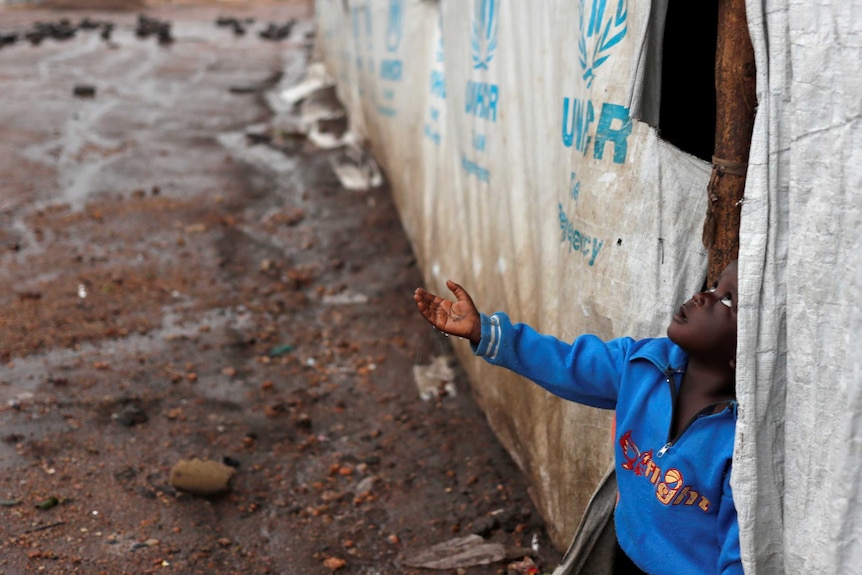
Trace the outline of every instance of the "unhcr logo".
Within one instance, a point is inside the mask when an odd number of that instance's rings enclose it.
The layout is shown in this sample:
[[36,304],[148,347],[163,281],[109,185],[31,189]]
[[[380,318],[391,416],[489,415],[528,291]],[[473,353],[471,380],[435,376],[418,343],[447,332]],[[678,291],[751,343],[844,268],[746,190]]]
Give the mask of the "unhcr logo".
[[404,13],[404,0],[390,0],[389,7],[387,30],[386,37],[386,47],[389,52],[397,52],[403,35]]
[[[586,81],[587,87],[591,87],[597,69],[610,58],[612,48],[621,42],[627,32],[627,0],[617,0],[617,6],[615,11],[608,11],[608,0],[580,0],[579,23],[580,36],[579,41],[579,60],[582,71],[582,78]],[[588,11],[587,1],[592,5]]]
[[404,13],[405,0],[389,0],[388,19],[385,38],[385,45],[390,57],[380,60],[379,78],[388,84],[381,84],[382,91],[377,101],[377,112],[384,116],[393,117],[397,116],[396,98],[397,94],[396,86],[391,83],[401,83],[404,75],[403,61],[394,53],[398,51],[403,37]]
[[[633,127],[628,107],[608,102],[594,102],[587,98],[567,97],[562,100],[562,139],[565,146],[574,148],[586,155],[593,143],[593,157],[597,160],[603,160],[606,146],[610,143],[614,148],[612,159],[614,163],[624,164],[627,154],[627,143]],[[596,76],[596,70],[609,59],[613,48],[622,41],[627,32],[627,0],[616,0],[616,8],[609,8],[607,0],[580,0],[579,25],[580,29],[579,48],[579,58],[583,79],[589,89]]]
[[[498,22],[498,0],[474,0],[474,12],[472,22],[471,45],[473,68],[479,70],[487,70],[497,47]],[[498,84],[469,80],[466,85],[465,102],[465,113],[471,116],[492,123],[497,122],[500,93]],[[462,153],[462,170],[469,176],[475,177],[478,181],[488,183],[492,175],[487,166],[481,165],[481,156],[487,152],[488,135],[483,132],[483,126],[477,123],[473,126],[471,141],[473,152],[470,157]]]
[[474,13],[471,38],[472,61],[475,69],[487,69],[490,62],[493,58],[497,43],[497,0],[476,0],[474,7]]

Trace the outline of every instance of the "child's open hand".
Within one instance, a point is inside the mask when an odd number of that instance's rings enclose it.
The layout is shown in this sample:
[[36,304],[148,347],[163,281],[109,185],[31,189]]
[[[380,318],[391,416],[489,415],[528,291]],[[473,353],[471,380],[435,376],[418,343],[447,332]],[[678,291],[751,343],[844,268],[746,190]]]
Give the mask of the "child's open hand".
[[448,334],[466,338],[475,344],[479,344],[481,337],[481,320],[479,312],[468,293],[459,285],[449,280],[446,285],[454,294],[457,301],[453,302],[431,293],[421,288],[416,289],[413,297],[420,312],[435,328]]

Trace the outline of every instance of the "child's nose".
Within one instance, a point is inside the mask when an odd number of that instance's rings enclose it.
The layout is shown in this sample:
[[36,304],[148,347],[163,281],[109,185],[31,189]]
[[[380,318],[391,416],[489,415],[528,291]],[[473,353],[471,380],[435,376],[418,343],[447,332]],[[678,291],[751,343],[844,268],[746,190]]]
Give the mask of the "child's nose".
[[704,292],[698,292],[693,295],[691,299],[697,308],[705,304],[705,296]]

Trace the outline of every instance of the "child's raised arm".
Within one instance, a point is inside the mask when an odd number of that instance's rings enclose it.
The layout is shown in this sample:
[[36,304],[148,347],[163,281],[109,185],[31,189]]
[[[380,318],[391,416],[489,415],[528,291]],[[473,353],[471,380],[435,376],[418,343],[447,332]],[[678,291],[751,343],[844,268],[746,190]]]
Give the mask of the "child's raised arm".
[[470,296],[463,287],[448,279],[447,286],[457,298],[454,302],[428,292],[422,288],[417,288],[413,297],[421,314],[436,328],[445,333],[469,339],[474,345],[478,345],[481,339],[481,321],[480,314]]

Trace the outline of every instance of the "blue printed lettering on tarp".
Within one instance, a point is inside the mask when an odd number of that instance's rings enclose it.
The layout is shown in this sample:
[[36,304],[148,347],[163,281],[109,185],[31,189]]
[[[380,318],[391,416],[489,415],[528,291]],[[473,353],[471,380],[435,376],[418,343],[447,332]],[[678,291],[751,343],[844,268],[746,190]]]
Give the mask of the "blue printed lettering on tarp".
[[487,168],[482,167],[475,162],[462,155],[462,168],[470,175],[474,175],[479,181],[486,182],[490,181],[490,174]]
[[[576,150],[586,157],[591,153],[594,160],[601,161],[609,159],[615,164],[624,164],[627,158],[628,140],[634,127],[627,107],[609,102],[595,102],[590,98],[564,97],[562,103],[561,135],[564,146]],[[580,81],[584,82],[587,91],[591,93],[600,68],[608,61],[627,34],[627,0],[579,0],[578,36],[578,60],[581,68]],[[604,241],[586,234],[575,226],[564,210],[563,205],[558,203],[558,214],[562,242],[570,253],[581,254],[590,267],[594,265],[604,245]],[[576,172],[571,170],[566,188],[568,200],[576,205],[583,190],[581,181]],[[605,154],[609,144],[613,153]]]
[[[606,145],[611,144],[614,150],[612,158],[614,163],[623,164],[626,159],[628,147],[628,139],[633,127],[628,108],[617,104],[603,103],[595,134],[595,143],[593,149],[593,157],[597,160],[603,160]],[[573,147],[586,155],[593,136],[589,134],[591,124],[595,121],[594,105],[591,101],[572,98],[563,98],[563,109],[562,139],[565,147]]]
[[[475,0],[471,28],[470,50],[474,70],[488,71],[498,45],[498,24],[499,0]],[[465,114],[490,123],[497,123],[500,99],[500,90],[497,84],[481,81],[468,80],[465,89]],[[476,176],[479,181],[489,181],[491,172],[476,161],[462,155],[462,167],[468,175]],[[475,154],[484,154],[487,148],[488,135],[473,129],[470,145]]]
[[617,104],[603,103],[596,133],[594,156],[597,160],[603,159],[605,145],[611,143],[614,147],[613,162],[619,164],[624,163],[627,155],[627,140],[632,131],[633,127],[628,108]]
[[474,5],[474,13],[472,25],[471,42],[472,59],[474,68],[479,69],[488,69],[489,62],[493,59],[497,44],[497,0],[477,0]]
[[[358,83],[358,92],[361,98],[366,95],[365,84],[362,80],[363,69],[367,65],[368,72],[373,76],[375,73],[375,66],[373,48],[372,25],[372,15],[367,3],[364,5],[354,5],[351,10],[350,14],[352,22],[352,30],[354,37],[355,63],[360,79]],[[372,90],[371,95],[375,96]],[[362,38],[364,35],[364,43]]]
[[[621,42],[627,32],[627,9],[626,0],[617,0],[617,6],[616,11],[607,11],[608,0],[579,0],[579,42],[578,46],[579,60],[582,71],[582,78],[590,88],[595,77],[596,70],[611,57],[611,49]],[[587,5],[588,1],[590,5],[589,10]]]
[[388,52],[397,52],[403,36],[404,16],[404,0],[390,0],[389,4],[387,30],[386,33],[386,47]]
[[562,134],[563,142],[566,147],[570,147],[574,146],[576,150],[586,153],[587,147],[591,138],[588,134],[591,125],[595,119],[595,115],[592,101],[573,98],[564,98],[563,103],[563,113]]
[[569,199],[575,202],[577,202],[580,191],[581,182],[577,176],[576,172],[572,171],[570,176],[569,191]]
[[477,133],[474,131],[472,135],[472,141],[471,141],[473,149],[479,152],[484,152],[486,145],[486,135]]
[[432,70],[430,74],[430,91],[431,95],[446,100],[446,94],[445,73],[441,70]]
[[468,81],[466,92],[466,113],[485,120],[496,122],[497,118],[497,106],[499,98],[499,90],[497,85],[478,82]]
[[386,59],[381,61],[380,70],[380,79],[387,80],[394,82],[400,82],[403,74],[403,64],[401,60],[392,60]]
[[580,230],[575,228],[573,224],[564,211],[562,204],[558,204],[559,216],[559,223],[561,231],[561,242],[567,245],[569,253],[579,254],[585,258],[589,266],[593,266],[604,244],[604,241],[589,235]]
[[379,79],[386,83],[382,87],[382,101],[378,102],[377,109],[380,114],[387,117],[394,117],[398,114],[394,104],[396,98],[396,88],[390,84],[398,84],[403,80],[404,64],[401,58],[395,57],[400,48],[404,32],[405,10],[405,0],[389,0],[387,15],[387,24],[385,34],[385,45],[388,56],[380,61]]
[[438,19],[437,39],[435,53],[435,63],[430,73],[429,86],[430,104],[428,110],[428,116],[423,129],[425,137],[435,144],[439,146],[441,142],[440,115],[440,110],[444,106],[447,95],[446,90],[446,77],[444,69],[444,53],[442,23],[442,13],[439,14]]

